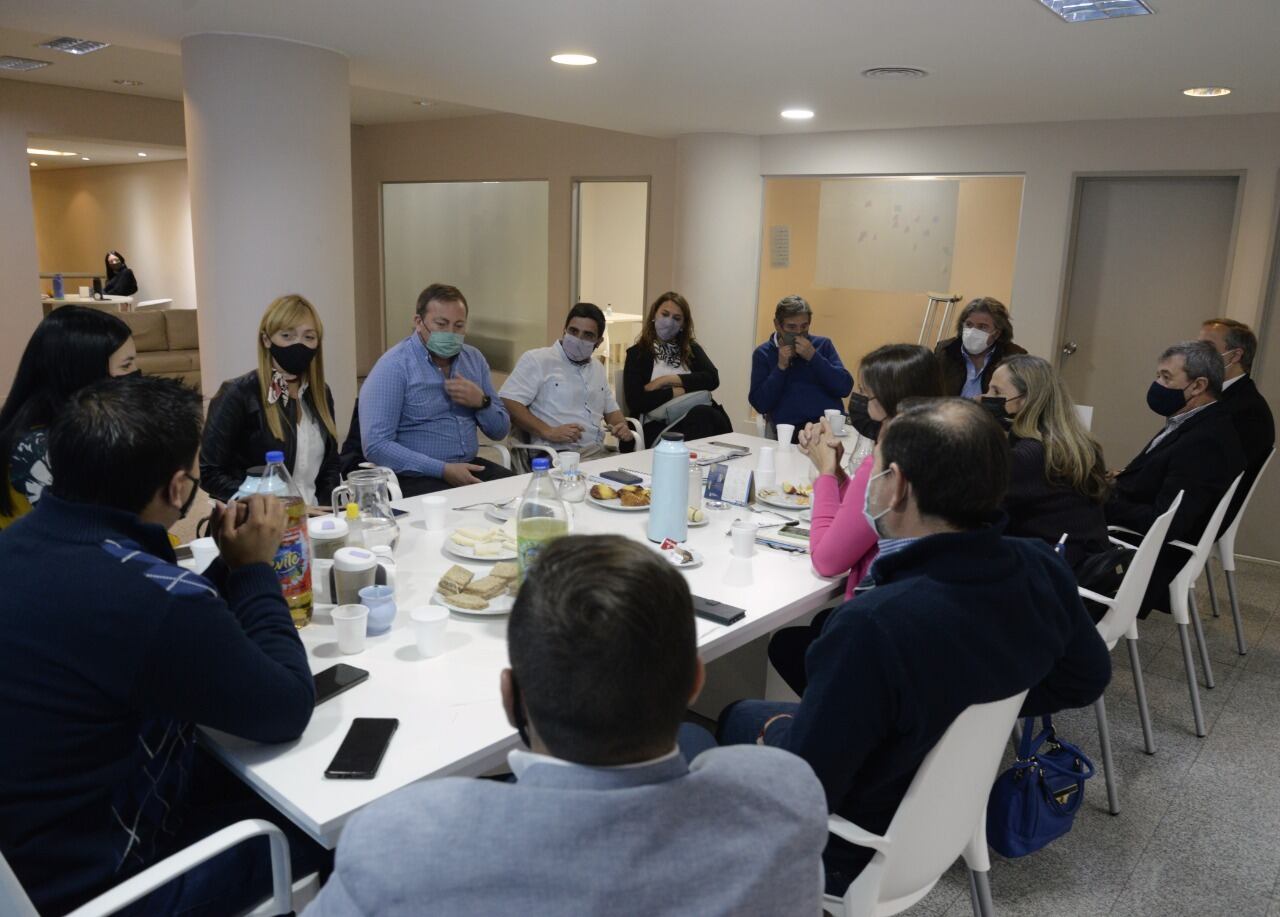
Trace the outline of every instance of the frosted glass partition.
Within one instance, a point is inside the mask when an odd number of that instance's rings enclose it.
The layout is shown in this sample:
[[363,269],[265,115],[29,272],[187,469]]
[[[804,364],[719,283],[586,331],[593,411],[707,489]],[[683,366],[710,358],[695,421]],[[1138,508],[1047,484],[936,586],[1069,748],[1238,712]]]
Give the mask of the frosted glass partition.
[[466,295],[470,309],[467,342],[482,350],[494,371],[509,372],[522,352],[546,344],[548,261],[548,181],[507,182],[384,183],[382,204],[384,316],[388,346],[410,333],[417,296],[431,282],[453,283]]

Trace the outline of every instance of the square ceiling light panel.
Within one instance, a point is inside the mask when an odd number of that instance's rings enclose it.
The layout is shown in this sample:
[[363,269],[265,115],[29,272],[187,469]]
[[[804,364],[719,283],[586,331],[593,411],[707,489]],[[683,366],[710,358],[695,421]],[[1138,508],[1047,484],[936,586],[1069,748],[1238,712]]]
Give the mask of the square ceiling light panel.
[[37,47],[60,51],[78,56],[94,52],[109,46],[108,42],[80,39],[68,36],[64,36],[39,44]]
[[1155,12],[1144,0],[1038,0],[1048,9],[1069,23],[1147,15]]
[[20,72],[36,70],[49,66],[50,62],[7,55],[0,55],[0,70],[7,71]]

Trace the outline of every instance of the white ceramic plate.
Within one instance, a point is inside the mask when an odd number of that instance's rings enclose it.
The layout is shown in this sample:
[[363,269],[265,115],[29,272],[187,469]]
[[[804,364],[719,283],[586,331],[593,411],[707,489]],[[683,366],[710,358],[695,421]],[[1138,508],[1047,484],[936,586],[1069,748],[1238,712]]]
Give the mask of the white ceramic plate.
[[650,509],[649,505],[633,507],[629,506],[623,506],[617,498],[609,500],[600,500],[591,496],[588,492],[587,502],[604,509],[623,512],[646,512]]
[[517,502],[513,502],[509,505],[505,506],[490,506],[485,509],[484,516],[491,521],[501,524],[508,521],[514,517],[517,507]]
[[675,567],[682,569],[690,569],[701,565],[704,559],[701,553],[686,546],[682,548],[692,557],[692,561],[684,561],[674,549],[670,550],[663,550],[659,549],[659,553]]
[[444,606],[452,612],[460,615],[482,617],[510,614],[514,604],[514,597],[505,593],[489,601],[488,607],[482,610],[469,609],[453,604],[448,597],[436,592],[432,595],[431,602]]
[[780,489],[767,488],[763,490],[757,490],[756,495],[757,502],[772,507],[793,510],[809,509],[812,502],[811,495],[784,494]]
[[691,521],[687,522],[687,527],[692,528],[699,528],[710,524],[710,517],[707,515],[706,510],[703,510],[703,519],[698,522],[693,522]]
[[457,557],[473,561],[489,563],[503,561],[515,560],[517,556],[515,549],[505,549],[500,546],[497,554],[487,555],[477,555],[473,546],[461,545],[452,540],[452,530],[444,541],[444,546],[447,552]]

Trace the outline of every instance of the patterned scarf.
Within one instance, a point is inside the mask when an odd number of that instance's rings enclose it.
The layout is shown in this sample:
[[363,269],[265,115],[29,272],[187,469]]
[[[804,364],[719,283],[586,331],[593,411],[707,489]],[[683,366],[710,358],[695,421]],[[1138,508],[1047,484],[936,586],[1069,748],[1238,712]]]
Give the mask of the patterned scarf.
[[678,337],[670,341],[655,340],[653,350],[656,361],[676,366],[682,365],[682,355]]
[[[283,407],[287,407],[290,399],[288,381],[283,373],[278,370],[273,369],[268,394],[268,404],[280,403]],[[298,395],[299,399],[309,386],[304,378],[300,384]]]

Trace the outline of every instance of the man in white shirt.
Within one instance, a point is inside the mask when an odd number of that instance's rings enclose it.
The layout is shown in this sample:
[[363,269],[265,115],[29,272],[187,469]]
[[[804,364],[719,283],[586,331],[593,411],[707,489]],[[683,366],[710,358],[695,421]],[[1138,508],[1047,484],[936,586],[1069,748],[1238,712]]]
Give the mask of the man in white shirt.
[[532,350],[523,354],[499,394],[514,424],[528,435],[530,443],[578,452],[584,460],[605,453],[603,420],[612,434],[623,444],[634,444],[634,437],[609,386],[604,365],[592,356],[603,340],[606,318],[597,305],[583,302],[574,305],[568,314],[561,339],[549,347]]

